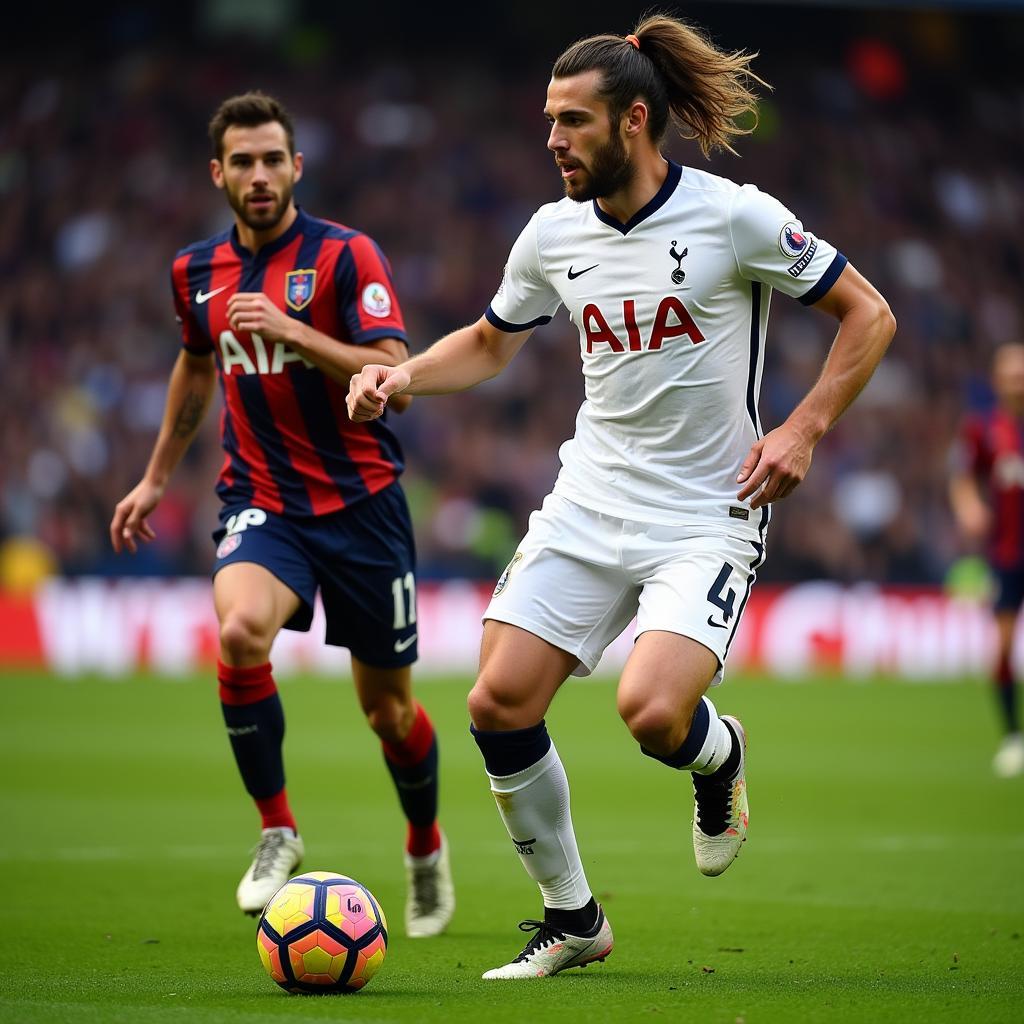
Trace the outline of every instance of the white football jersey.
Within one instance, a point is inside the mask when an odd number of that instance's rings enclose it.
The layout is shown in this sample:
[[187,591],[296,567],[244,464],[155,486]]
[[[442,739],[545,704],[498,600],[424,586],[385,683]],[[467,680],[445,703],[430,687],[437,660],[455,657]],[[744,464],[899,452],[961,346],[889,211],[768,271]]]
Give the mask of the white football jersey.
[[738,502],[736,476],[752,444],[761,434],[757,410],[770,298],[775,287],[809,305],[825,295],[847,263],[831,244],[810,234],[784,205],[756,188],[670,162],[667,178],[657,195],[624,225],[602,211],[596,202],[578,203],[567,198],[540,208],[514,243],[500,286],[485,315],[500,331],[517,332],[548,322],[562,303],[579,331],[586,397],[577,417],[575,435],[560,447],[561,468],[553,491],[585,507],[624,519],[668,525],[698,523],[712,530],[756,534],[767,525],[768,508],[752,514],[748,502]]

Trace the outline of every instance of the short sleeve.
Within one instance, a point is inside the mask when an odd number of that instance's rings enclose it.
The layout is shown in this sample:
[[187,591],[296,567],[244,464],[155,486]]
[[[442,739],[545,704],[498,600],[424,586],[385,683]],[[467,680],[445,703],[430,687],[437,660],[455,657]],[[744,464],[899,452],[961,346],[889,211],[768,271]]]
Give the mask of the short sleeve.
[[762,282],[808,305],[815,303],[828,292],[847,264],[846,258],[829,243],[805,230],[801,222],[782,203],[751,185],[744,185],[736,192],[730,212],[730,227],[735,255],[741,275],[745,278]]
[[181,328],[181,346],[193,355],[206,355],[214,350],[209,338],[200,325],[192,312],[189,300],[188,266],[188,256],[181,256],[174,261],[171,273],[171,286],[176,318]]
[[336,299],[339,322],[345,324],[349,340],[355,344],[363,344],[386,337],[407,341],[404,320],[395,291],[389,263],[376,243],[366,235],[355,234],[340,253],[335,268]]
[[505,333],[515,333],[531,329],[549,322],[561,303],[560,298],[548,282],[540,263],[538,240],[538,214],[535,214],[516,240],[509,255],[500,284],[484,316],[494,326]]

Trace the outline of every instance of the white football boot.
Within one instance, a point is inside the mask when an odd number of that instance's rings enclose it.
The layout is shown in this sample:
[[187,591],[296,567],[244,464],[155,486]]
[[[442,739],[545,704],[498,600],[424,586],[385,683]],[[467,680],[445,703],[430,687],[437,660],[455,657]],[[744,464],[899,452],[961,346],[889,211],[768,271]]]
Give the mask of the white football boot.
[[1024,735],[1018,732],[1007,735],[1002,742],[993,759],[993,771],[999,778],[1011,778],[1024,774]]
[[288,827],[276,827],[263,830],[260,840],[253,852],[255,857],[239,883],[236,894],[239,907],[244,912],[253,916],[261,914],[272,897],[300,865],[304,855],[303,840]]
[[612,950],[614,943],[613,934],[602,908],[599,906],[599,920],[590,936],[577,936],[561,931],[538,920],[525,920],[518,925],[523,932],[536,931],[519,955],[510,963],[482,974],[483,980],[514,980],[549,977],[571,967],[583,967],[594,961],[602,962]]
[[407,900],[405,910],[405,930],[408,937],[429,937],[437,935],[444,931],[453,916],[455,908],[455,896],[450,865],[447,839],[442,831],[440,849],[425,857],[414,857],[406,853],[405,860],[407,883]]
[[749,814],[745,775],[746,759],[746,734],[741,724],[735,717],[723,715],[721,719],[729,722],[741,745],[740,762],[736,775],[729,782],[715,782],[694,772],[695,809],[692,827],[694,853],[699,870],[706,876],[717,876],[724,872],[735,859],[747,835]]

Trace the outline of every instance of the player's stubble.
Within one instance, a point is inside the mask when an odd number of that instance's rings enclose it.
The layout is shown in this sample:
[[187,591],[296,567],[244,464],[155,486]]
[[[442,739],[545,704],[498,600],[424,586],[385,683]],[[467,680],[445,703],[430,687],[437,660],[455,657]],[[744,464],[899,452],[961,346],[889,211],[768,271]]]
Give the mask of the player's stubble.
[[291,204],[294,188],[294,181],[290,181],[282,187],[279,199],[268,211],[260,212],[249,209],[246,201],[257,196],[264,197],[274,195],[270,190],[253,192],[246,196],[239,194],[225,184],[225,192],[229,205],[246,226],[253,230],[261,232],[271,230],[281,221]]
[[565,193],[568,198],[581,203],[613,195],[628,186],[635,174],[635,168],[628,156],[623,142],[613,125],[608,141],[594,152],[589,167],[580,163],[585,172],[585,179],[581,182],[572,179],[564,180]]

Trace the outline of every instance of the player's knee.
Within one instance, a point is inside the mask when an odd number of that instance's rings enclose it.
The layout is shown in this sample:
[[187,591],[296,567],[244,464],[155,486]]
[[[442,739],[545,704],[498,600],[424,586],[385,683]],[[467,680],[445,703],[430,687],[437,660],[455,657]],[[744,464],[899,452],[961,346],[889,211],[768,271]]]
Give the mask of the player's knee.
[[506,730],[526,727],[536,723],[526,720],[529,716],[522,704],[505,688],[501,686],[500,681],[482,673],[468,695],[467,705],[472,723],[479,730]]
[[220,625],[220,642],[222,650],[231,664],[251,663],[255,659],[266,660],[269,656],[270,648],[273,638],[261,624],[244,612],[232,612],[225,616]]
[[678,748],[687,737],[693,717],[694,707],[684,707],[664,701],[620,701],[619,713],[635,739],[645,748],[660,753],[667,753]]
[[407,737],[416,717],[415,707],[412,701],[406,702],[391,694],[372,698],[364,707],[368,724],[383,743],[400,744]]

